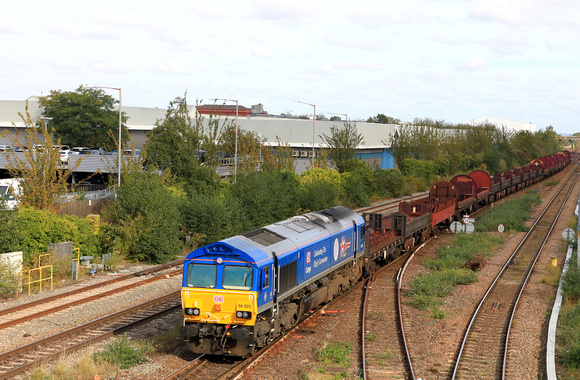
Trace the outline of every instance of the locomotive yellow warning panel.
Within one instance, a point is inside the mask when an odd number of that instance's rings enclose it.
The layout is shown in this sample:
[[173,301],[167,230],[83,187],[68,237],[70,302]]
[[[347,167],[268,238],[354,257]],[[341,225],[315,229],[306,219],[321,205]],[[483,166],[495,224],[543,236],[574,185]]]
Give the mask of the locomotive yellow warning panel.
[[257,306],[257,293],[250,291],[237,291],[214,289],[182,288],[182,304],[185,321],[193,322],[228,324],[232,323],[253,326],[255,321]]

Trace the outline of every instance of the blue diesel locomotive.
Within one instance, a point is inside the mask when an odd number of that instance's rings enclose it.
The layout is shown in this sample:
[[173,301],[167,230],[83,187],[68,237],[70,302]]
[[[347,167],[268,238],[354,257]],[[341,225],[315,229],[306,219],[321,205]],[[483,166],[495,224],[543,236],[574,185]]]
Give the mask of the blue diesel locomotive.
[[199,248],[188,255],[184,263],[184,272],[182,288],[182,302],[184,313],[184,323],[181,330],[189,348],[196,353],[241,356],[252,354],[256,349],[264,346],[282,332],[292,327],[302,315],[318,305],[329,300],[358,281],[364,273],[364,260],[360,260],[365,250],[366,223],[359,214],[346,208],[339,206],[305,214]]

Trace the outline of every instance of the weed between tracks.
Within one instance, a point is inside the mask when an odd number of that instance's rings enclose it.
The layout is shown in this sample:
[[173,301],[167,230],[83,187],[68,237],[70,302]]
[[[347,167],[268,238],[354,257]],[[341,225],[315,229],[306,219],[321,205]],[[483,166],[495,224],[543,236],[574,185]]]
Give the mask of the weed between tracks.
[[93,379],[97,374],[101,378],[121,378],[121,370],[125,370],[152,360],[151,358],[174,350],[183,345],[183,341],[179,335],[178,327],[150,338],[139,341],[134,341],[126,334],[122,335],[92,354],[86,355],[71,366],[69,359],[63,358],[56,362],[53,368],[43,367],[37,368],[24,379],[28,380]]

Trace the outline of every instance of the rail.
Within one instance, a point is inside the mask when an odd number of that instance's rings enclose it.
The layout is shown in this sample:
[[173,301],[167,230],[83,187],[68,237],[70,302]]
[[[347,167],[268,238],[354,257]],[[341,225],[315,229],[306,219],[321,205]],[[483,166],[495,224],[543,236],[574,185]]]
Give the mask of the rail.
[[[474,329],[476,319],[483,314],[484,307],[492,292],[498,291],[500,280],[504,278],[512,264],[515,260],[514,259],[528,239],[535,231],[538,224],[564,188],[569,184],[569,180],[580,165],[578,163],[571,174],[567,177],[554,196],[546,206],[531,228],[514,251],[493,281],[477,306],[467,327],[453,368],[452,379],[457,379],[459,369],[463,359],[466,346]],[[505,327],[505,340],[501,349],[503,352],[497,360],[501,360],[501,368],[502,378],[505,378],[505,369],[507,354],[507,345],[509,341],[509,331],[517,305],[527,281],[540,254],[545,243],[548,238],[574,186],[580,177],[580,174],[578,174],[559,210],[551,225],[549,232],[546,235],[544,241],[535,254],[520,284],[517,294],[513,299],[515,300],[510,306],[510,316],[509,321]],[[497,315],[495,319],[500,318]]]

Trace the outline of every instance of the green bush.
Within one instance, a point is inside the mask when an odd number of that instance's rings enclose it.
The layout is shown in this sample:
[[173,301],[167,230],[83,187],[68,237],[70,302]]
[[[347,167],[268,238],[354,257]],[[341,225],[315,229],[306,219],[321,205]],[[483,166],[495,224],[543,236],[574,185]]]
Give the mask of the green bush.
[[320,180],[316,180],[304,184],[301,186],[300,197],[300,207],[304,212],[315,211],[335,206],[337,205],[337,200],[339,192],[337,188],[332,185],[331,183]]
[[558,356],[562,358],[565,364],[569,368],[580,369],[580,329],[577,328],[580,326],[580,307],[577,305],[569,305],[561,308],[560,319],[558,326]]
[[342,204],[348,207],[354,208],[359,207],[370,206],[370,197],[365,186],[364,179],[360,176],[352,172],[342,173],[343,195]]
[[34,253],[45,253],[49,244],[68,241],[72,241],[75,248],[80,248],[81,255],[91,255],[95,256],[100,254],[99,243],[94,227],[87,219],[66,215],[56,215],[46,210],[39,210],[27,207],[19,209],[12,217],[7,226],[2,227],[7,228],[13,235],[11,243],[0,247],[2,251],[7,251],[22,250],[24,255],[24,262],[30,264]]
[[395,169],[376,169],[375,174],[376,192],[378,197],[388,197],[397,198],[410,193],[406,184],[403,176],[399,170]]
[[163,180],[157,173],[133,172],[124,177],[124,181],[118,192],[117,200],[104,209],[102,215],[102,242],[105,249],[119,253],[131,260],[144,261],[151,263],[161,263],[169,261],[181,252],[181,216],[179,208],[182,202],[174,196],[172,191],[164,187]]
[[9,265],[5,261],[0,261],[0,297],[5,297],[10,295],[14,293],[18,288],[18,278],[16,270]]
[[232,186],[231,195],[236,199],[240,211],[239,216],[243,218],[242,222],[244,231],[255,229],[287,218],[296,215],[299,208],[299,191],[300,183],[297,175],[293,171],[279,170],[269,170],[269,171],[249,173],[247,176],[238,178],[236,183]]
[[128,369],[139,364],[141,364],[149,360],[148,355],[150,355],[152,351],[152,347],[145,345],[139,345],[132,343],[125,333],[113,342],[109,344],[100,352],[93,354],[93,359],[97,362],[102,361],[117,365],[122,369]]
[[568,270],[562,280],[562,292],[563,298],[571,302],[578,302],[580,299],[580,270],[577,265],[577,259],[576,255],[572,255],[569,265]]
[[227,237],[244,232],[239,215],[236,214],[239,208],[238,203],[230,198],[230,202],[216,197],[191,197],[187,205],[183,210],[183,217],[185,229],[189,235],[194,236],[193,246],[197,247],[209,244]]

